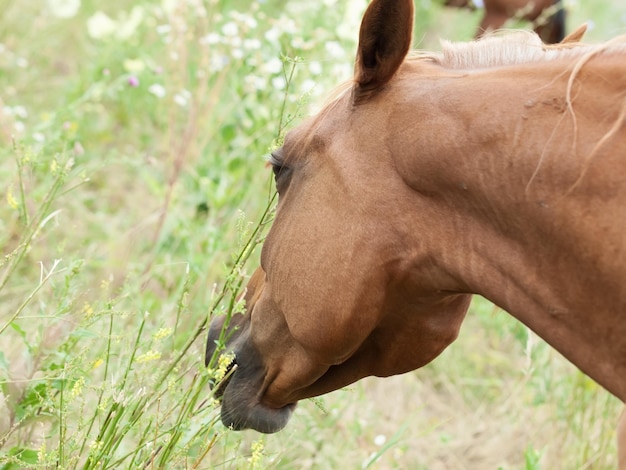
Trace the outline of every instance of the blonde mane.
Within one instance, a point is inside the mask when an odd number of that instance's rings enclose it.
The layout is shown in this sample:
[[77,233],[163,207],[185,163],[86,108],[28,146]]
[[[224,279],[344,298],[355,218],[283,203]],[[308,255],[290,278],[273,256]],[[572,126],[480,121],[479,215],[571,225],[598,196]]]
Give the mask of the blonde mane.
[[620,36],[603,44],[593,45],[571,42],[553,45],[545,45],[536,33],[529,31],[508,31],[504,30],[484,37],[478,40],[469,42],[453,42],[445,40],[441,41],[442,51],[438,53],[415,51],[410,55],[412,60],[430,60],[446,68],[455,69],[476,69],[539,62],[544,62],[567,57],[579,57],[589,54],[607,53],[626,54],[626,35]]

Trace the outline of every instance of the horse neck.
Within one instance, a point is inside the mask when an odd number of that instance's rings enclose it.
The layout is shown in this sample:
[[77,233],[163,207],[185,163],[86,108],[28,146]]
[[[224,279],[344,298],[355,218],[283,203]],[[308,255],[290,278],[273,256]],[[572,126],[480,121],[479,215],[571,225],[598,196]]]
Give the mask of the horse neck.
[[[582,87],[576,87],[573,108],[566,91],[568,75],[558,64],[550,64],[540,73],[528,66],[433,80],[416,80],[409,97],[399,104],[412,116],[389,127],[403,130],[395,148],[395,165],[406,183],[414,189],[421,204],[435,220],[430,220],[432,248],[452,278],[459,279],[457,290],[481,294],[517,317],[583,370],[621,398],[626,396],[626,339],[620,341],[617,356],[614,344],[597,345],[597,336],[626,338],[626,294],[620,283],[626,278],[626,219],[622,216],[626,201],[626,137],[623,132],[611,136],[609,145],[597,147],[597,143],[609,133],[614,123],[623,118],[623,105],[614,96],[624,96],[624,84],[618,95],[595,70],[580,76]],[[419,243],[424,243],[423,220],[415,223],[421,230]]]

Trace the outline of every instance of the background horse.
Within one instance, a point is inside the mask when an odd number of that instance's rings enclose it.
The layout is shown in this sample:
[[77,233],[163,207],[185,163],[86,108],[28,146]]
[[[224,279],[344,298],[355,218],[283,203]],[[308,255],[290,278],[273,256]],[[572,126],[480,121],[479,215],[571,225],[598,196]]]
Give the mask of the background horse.
[[[299,400],[330,392],[367,376],[388,376],[415,370],[437,357],[457,336],[473,293],[482,295],[512,314],[623,402],[626,398],[626,241],[626,132],[626,46],[616,41],[598,46],[545,46],[534,33],[522,32],[454,45],[445,43],[443,54],[423,54],[406,59],[412,40],[413,0],[373,0],[361,24],[354,79],[320,113],[289,132],[271,158],[279,197],[276,216],[262,249],[261,265],[249,282],[246,295],[247,312],[225,323],[225,317],[214,319],[209,330],[206,361],[226,350],[233,353],[224,379],[215,391],[222,400],[222,421],[234,429],[252,428],[267,433],[283,429]],[[621,420],[620,442],[624,445],[626,424]]]
[[502,28],[508,20],[513,18],[533,22],[535,30],[545,43],[557,43],[563,40],[566,30],[565,21],[566,13],[561,0],[484,0],[479,3],[472,0],[446,0],[444,4],[451,7],[466,8],[473,10],[479,5],[484,8],[484,13],[476,33],[475,37],[481,37],[484,33]]

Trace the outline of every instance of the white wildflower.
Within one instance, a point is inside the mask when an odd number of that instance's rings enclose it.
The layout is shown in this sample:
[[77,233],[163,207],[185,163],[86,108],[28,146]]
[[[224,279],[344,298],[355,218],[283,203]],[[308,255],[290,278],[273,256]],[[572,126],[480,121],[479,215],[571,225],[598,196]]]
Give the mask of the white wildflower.
[[243,17],[243,21],[246,26],[251,29],[252,29],[256,28],[258,24],[257,20],[254,17],[246,15]]
[[134,6],[128,16],[122,18],[118,23],[118,29],[116,32],[116,37],[120,39],[127,39],[131,37],[136,31],[139,26],[142,22],[144,18],[144,11],[142,7],[138,6]]
[[302,89],[304,93],[308,93],[312,91],[315,87],[316,85],[315,81],[314,81],[310,79],[305,79],[307,80],[304,80],[301,86]]
[[228,64],[230,60],[228,56],[221,54],[212,54],[209,59],[209,70],[212,72],[218,72],[224,69]]
[[278,58],[274,57],[265,63],[261,68],[264,73],[271,74],[277,74],[283,70],[283,62]]
[[274,77],[271,82],[274,89],[278,90],[282,90],[284,89],[286,85],[286,81],[284,77],[280,76],[276,77]]
[[167,24],[161,24],[156,27],[156,30],[159,35],[163,35],[168,34],[171,30],[171,25]]
[[337,29],[337,33],[340,38],[352,41],[354,40],[354,31],[358,30],[363,12],[367,4],[366,0],[347,0],[345,8],[344,19],[340,23]]
[[25,107],[20,105],[18,105],[13,107],[13,115],[14,115],[22,119],[26,119],[28,117],[28,113]]
[[275,27],[273,27],[266,31],[264,35],[265,39],[269,42],[277,42],[281,35],[282,35],[282,31]]
[[288,18],[283,16],[280,17],[279,23],[283,32],[290,35],[294,35],[300,33],[299,28],[296,23],[292,18]]
[[266,79],[260,76],[254,75],[247,75],[244,79],[244,85],[247,92],[252,92],[259,91],[265,89],[267,83]]
[[228,43],[231,47],[235,48],[239,48],[242,46],[243,42],[242,38],[238,36],[233,36],[229,38],[228,39]]
[[261,42],[257,39],[245,39],[243,42],[243,47],[248,50],[257,50],[261,48]]
[[311,50],[317,45],[317,41],[315,40],[306,40],[300,36],[296,36],[292,38],[291,43],[294,49],[305,50]]
[[162,7],[165,12],[169,14],[173,13],[178,7],[181,2],[179,1],[181,0],[162,0]]
[[350,77],[351,77],[353,73],[352,68],[349,64],[345,63],[339,63],[334,65],[331,69],[331,76],[335,77],[339,80],[345,80]]
[[48,7],[52,15],[58,18],[70,18],[75,16],[80,8],[81,4],[81,0],[47,0]]
[[320,62],[316,61],[312,61],[311,63],[310,61],[308,68],[309,68],[309,72],[314,75],[320,75],[322,72],[322,66]]
[[115,32],[117,28],[117,23],[102,11],[98,11],[87,20],[87,29],[89,36],[95,39],[103,39],[112,36]]
[[182,90],[181,92],[177,93],[174,97],[174,102],[178,104],[179,106],[183,107],[187,106],[189,102],[191,97],[191,93],[187,90]]
[[345,51],[341,45],[338,42],[334,41],[329,41],[325,43],[325,48],[327,52],[331,57],[339,59],[344,57],[345,55]]
[[229,22],[222,26],[222,32],[225,36],[234,37],[238,35],[239,31],[238,25],[233,22]]
[[127,39],[135,33],[138,27],[142,22],[144,18],[144,11],[142,7],[136,6],[128,13],[121,13],[116,21],[100,10],[87,19],[87,30],[90,37],[101,40],[111,37],[119,39]]
[[200,43],[201,44],[206,45],[210,45],[217,44],[221,41],[222,37],[218,34],[213,32],[206,35],[199,39]]
[[151,85],[148,88],[148,92],[149,92],[159,98],[163,98],[166,94],[166,90],[165,89],[162,85],[156,83]]
[[380,446],[384,445],[386,441],[386,436],[382,434],[378,434],[374,439],[374,441],[375,445]]

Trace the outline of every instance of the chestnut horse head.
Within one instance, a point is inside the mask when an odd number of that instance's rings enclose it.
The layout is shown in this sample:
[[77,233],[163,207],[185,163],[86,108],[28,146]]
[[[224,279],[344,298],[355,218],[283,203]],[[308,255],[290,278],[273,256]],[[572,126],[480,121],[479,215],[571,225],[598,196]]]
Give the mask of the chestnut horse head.
[[626,398],[626,201],[626,49],[623,44],[544,46],[535,33],[523,32],[459,44],[445,44],[442,54],[423,54],[407,58],[411,42],[413,0],[373,0],[362,21],[353,82],[318,114],[286,134],[283,146],[271,155],[279,198],[275,220],[262,249],[261,265],[250,279],[246,294],[246,313],[234,316],[223,332],[224,317],[212,320],[206,358],[212,358],[221,337],[227,337],[226,349],[234,354],[233,373],[216,391],[222,399],[222,422],[235,429],[252,428],[262,432],[275,432],[285,426],[298,400],[329,392],[371,375],[382,377],[414,370],[428,363],[456,338],[473,293],[481,294],[517,317],[598,382],[622,399]]

